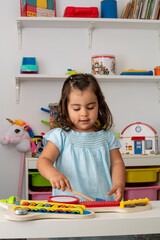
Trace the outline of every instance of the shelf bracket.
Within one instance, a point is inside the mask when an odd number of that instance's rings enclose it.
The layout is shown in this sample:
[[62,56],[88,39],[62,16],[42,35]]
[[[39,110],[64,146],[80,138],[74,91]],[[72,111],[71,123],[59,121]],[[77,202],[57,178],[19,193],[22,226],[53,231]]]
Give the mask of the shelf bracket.
[[88,49],[91,49],[92,47],[92,35],[94,22],[90,22],[88,28]]
[[160,104],[160,81],[159,80],[157,84],[157,88],[158,94],[157,92],[158,96],[158,101]]
[[20,100],[20,79],[18,78],[16,78],[16,104],[19,104]]
[[21,22],[19,21],[17,21],[17,25],[18,37],[18,47],[21,48],[22,48],[22,31]]

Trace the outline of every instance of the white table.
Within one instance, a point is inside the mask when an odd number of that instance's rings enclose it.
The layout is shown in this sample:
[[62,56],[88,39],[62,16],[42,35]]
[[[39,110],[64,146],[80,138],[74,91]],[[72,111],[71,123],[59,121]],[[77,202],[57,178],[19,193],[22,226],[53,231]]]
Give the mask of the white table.
[[118,235],[151,234],[155,234],[160,233],[160,201],[151,202],[152,206],[152,210],[145,211],[141,212],[131,213],[96,213],[96,217],[92,219],[71,220],[67,219],[49,219],[24,222],[16,222],[5,220],[4,216],[5,210],[0,207],[0,239],[15,238],[37,238],[60,237],[69,237],[102,236]]

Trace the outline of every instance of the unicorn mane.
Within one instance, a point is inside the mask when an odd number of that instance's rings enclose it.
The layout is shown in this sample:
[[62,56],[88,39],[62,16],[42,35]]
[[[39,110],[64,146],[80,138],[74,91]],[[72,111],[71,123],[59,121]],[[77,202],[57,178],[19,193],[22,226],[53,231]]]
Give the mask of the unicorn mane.
[[14,124],[15,124],[19,126],[23,126],[27,125],[28,126],[27,131],[28,132],[30,137],[33,138],[34,138],[34,133],[30,126],[27,124],[25,124],[27,123],[22,120],[18,119],[19,120],[14,120]]

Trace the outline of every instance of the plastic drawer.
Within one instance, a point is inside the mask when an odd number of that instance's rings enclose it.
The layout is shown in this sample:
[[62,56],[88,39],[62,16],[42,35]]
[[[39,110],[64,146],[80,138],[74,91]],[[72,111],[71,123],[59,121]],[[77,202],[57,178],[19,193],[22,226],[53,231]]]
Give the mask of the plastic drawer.
[[158,200],[159,195],[160,185],[155,185],[155,186],[139,187],[129,187],[125,188],[124,197],[124,199],[125,201],[130,200],[142,198],[143,200],[143,198],[147,198],[151,201]]
[[38,200],[36,201],[40,200],[44,200],[47,201],[49,197],[53,196],[52,195],[52,192],[35,192],[29,191],[29,199],[32,200]]
[[126,183],[137,183],[144,182],[142,183],[149,182],[156,182],[158,179],[158,174],[160,170],[160,168],[139,168],[135,169],[126,169]]
[[29,171],[29,183],[30,187],[47,187],[51,186],[50,181],[49,181],[45,178],[41,176],[39,172],[35,170],[36,171]]

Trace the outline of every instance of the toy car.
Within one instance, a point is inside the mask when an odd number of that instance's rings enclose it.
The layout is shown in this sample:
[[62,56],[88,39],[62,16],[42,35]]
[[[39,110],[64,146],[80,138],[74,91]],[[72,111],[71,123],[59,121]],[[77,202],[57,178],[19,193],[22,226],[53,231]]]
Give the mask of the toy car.
[[23,57],[22,59],[22,63],[20,73],[30,73],[34,74],[33,73],[37,74],[38,72],[38,70],[37,61],[35,57]]

